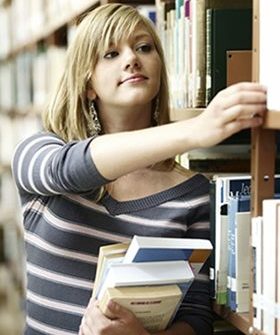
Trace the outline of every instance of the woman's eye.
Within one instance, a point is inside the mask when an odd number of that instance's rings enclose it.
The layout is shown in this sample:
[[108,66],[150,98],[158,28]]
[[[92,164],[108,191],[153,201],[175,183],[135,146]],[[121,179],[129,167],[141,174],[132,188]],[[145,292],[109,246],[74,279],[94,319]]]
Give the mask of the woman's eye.
[[117,57],[119,53],[116,51],[111,51],[106,53],[105,52],[104,58],[111,59]]
[[139,46],[138,45],[137,50],[145,53],[151,52],[150,51],[152,50],[152,46],[149,44],[144,44]]

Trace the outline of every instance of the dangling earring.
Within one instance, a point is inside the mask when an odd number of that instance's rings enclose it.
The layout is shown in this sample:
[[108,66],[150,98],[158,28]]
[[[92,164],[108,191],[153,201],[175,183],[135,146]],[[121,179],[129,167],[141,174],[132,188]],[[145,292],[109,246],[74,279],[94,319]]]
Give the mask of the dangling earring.
[[90,135],[100,134],[102,129],[101,126],[95,106],[93,99],[92,101],[89,101],[89,113],[90,115],[88,127]]
[[155,125],[158,125],[159,121],[159,96],[156,97],[156,98],[154,110],[153,115],[153,119],[155,123]]

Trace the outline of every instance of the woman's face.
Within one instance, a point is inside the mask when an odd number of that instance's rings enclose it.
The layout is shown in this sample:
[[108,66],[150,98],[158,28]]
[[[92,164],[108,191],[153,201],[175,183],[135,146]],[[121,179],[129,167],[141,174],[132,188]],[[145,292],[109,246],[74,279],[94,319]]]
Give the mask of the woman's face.
[[152,38],[146,29],[140,26],[129,39],[124,39],[117,45],[112,45],[100,56],[93,73],[92,82],[91,98],[95,98],[100,113],[104,108],[108,111],[110,107],[115,109],[119,107],[122,108],[137,106],[147,106],[157,94],[160,86],[161,66],[161,61],[157,52]]

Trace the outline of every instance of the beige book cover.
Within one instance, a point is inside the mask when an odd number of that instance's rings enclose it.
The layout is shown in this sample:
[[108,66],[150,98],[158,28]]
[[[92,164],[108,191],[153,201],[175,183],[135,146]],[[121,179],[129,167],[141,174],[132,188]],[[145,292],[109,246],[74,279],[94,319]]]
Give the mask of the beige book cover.
[[123,258],[126,252],[129,245],[129,243],[124,242],[122,243],[116,243],[100,247],[99,251],[97,267],[96,272],[94,285],[93,292],[93,296],[96,297],[98,293],[98,291],[104,279],[104,275],[110,264],[122,261]]
[[109,316],[107,306],[110,300],[112,300],[124,307],[133,312],[143,325],[145,329],[151,332],[156,332],[165,329],[173,318],[178,308],[182,298],[182,292],[178,285],[173,285],[145,286],[107,288],[105,293],[100,301],[100,309],[104,314]]

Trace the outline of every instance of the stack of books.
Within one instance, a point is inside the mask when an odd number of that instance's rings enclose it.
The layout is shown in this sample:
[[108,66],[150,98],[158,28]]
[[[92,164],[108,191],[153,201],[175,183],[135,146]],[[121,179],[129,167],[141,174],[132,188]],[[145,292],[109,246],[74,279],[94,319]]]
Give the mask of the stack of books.
[[170,238],[137,236],[135,235],[132,239],[131,243],[120,243],[104,246],[100,248],[93,294],[95,298],[99,301],[99,307],[105,315],[109,315],[108,307],[108,303],[112,300],[133,312],[147,330],[151,332],[154,332],[166,329],[172,321],[184,297],[200,269],[210,255],[212,248],[211,241],[200,239]]

